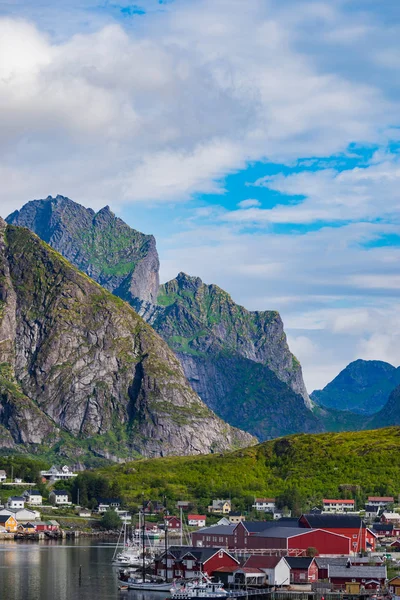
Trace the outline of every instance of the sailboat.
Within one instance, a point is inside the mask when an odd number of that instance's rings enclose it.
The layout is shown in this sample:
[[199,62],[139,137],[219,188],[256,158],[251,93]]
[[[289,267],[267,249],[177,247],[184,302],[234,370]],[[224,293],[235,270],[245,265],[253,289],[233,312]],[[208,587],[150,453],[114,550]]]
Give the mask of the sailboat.
[[[112,560],[113,566],[140,567],[144,562],[146,567],[150,566],[153,558],[145,556],[145,549],[144,544],[138,543],[134,540],[127,537],[127,526],[125,521],[121,530]],[[120,539],[123,532],[123,546],[122,551],[118,552],[120,544]]]
[[[170,592],[171,588],[171,584],[168,580],[168,573],[167,556],[166,559],[166,568],[165,566],[166,575],[165,580],[157,576],[151,576],[146,574],[146,566],[145,555],[143,551],[142,560],[142,571],[141,576],[136,569],[120,569],[119,571],[118,582],[120,586],[126,586],[130,589],[157,592]],[[145,515],[144,508],[143,506],[142,515],[142,547],[145,548],[145,537],[146,533],[145,528]],[[165,519],[165,547],[166,553],[168,548],[168,533],[167,520]]]

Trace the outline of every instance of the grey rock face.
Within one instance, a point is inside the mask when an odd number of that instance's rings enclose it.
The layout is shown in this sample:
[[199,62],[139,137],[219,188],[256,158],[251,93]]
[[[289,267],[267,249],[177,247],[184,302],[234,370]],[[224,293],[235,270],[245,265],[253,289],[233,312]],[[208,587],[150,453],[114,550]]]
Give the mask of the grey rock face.
[[192,390],[184,376],[181,365],[166,344],[126,303],[112,295],[69,265],[65,260],[26,229],[10,226],[5,231],[3,222],[0,226],[0,296],[1,300],[0,327],[3,362],[0,366],[0,427],[9,432],[14,444],[52,444],[65,432],[74,438],[89,439],[94,452],[111,456],[116,455],[107,446],[109,434],[118,435],[120,452],[138,452],[145,456],[153,456],[221,451],[254,443],[254,438],[227,425],[212,413]]
[[20,211],[16,211],[7,218],[8,223],[28,228],[59,252],[74,265],[108,290],[125,299],[135,306],[144,303],[155,303],[159,285],[159,261],[154,236],[146,235],[132,229],[113,214],[107,205],[96,214],[92,209],[87,209],[64,196],[50,197],[46,199],[28,202]]

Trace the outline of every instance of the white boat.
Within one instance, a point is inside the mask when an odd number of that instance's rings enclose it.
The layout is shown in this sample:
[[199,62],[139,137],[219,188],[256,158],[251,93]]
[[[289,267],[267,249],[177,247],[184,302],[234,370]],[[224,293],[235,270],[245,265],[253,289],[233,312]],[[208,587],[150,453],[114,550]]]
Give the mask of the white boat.
[[118,580],[119,585],[124,586],[128,586],[128,589],[137,590],[159,592],[170,592],[171,588],[171,583],[167,583],[163,581],[158,580],[155,578],[145,577],[144,581],[142,577],[138,576],[137,572],[130,570],[120,570]]
[[222,586],[221,582],[213,582],[206,574],[202,574],[202,579],[199,581],[188,582],[175,585],[170,591],[172,600],[190,600],[198,598],[202,600],[223,600],[227,598],[229,594]]
[[[144,546],[141,542],[141,540],[130,539],[128,535],[126,521],[122,527],[112,559],[112,563],[114,566],[137,567],[147,568],[152,563],[153,557],[145,554],[146,551]],[[123,533],[123,543],[121,549],[120,542]]]

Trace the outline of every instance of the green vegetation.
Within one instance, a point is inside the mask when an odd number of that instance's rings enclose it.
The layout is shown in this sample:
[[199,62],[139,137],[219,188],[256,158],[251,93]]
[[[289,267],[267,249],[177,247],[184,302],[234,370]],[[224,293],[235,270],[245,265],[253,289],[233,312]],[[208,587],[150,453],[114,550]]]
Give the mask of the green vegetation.
[[276,496],[281,506],[287,505],[297,513],[319,504],[324,496],[353,497],[359,502],[363,502],[367,494],[396,495],[400,487],[400,426],[374,431],[309,435],[296,435],[266,442],[257,446],[227,454],[143,460],[102,469],[97,472],[119,487],[126,501],[133,504],[141,502],[142,496],[161,499],[165,494],[172,501],[184,498],[192,500],[197,508],[204,510],[213,497],[231,497],[235,507],[245,508],[252,504],[254,496]]
[[112,509],[108,509],[104,514],[100,521],[100,525],[103,529],[110,530],[119,528],[121,526],[122,522],[116,511]]

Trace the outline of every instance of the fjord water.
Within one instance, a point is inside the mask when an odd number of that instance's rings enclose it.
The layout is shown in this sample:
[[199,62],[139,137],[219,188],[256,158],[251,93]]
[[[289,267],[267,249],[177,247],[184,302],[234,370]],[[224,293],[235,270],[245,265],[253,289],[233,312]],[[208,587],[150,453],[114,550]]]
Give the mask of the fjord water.
[[[97,540],[80,540],[75,541],[31,543],[7,542],[0,545],[0,600],[117,600],[122,597],[131,600],[143,600],[131,592],[122,595],[118,592],[116,573],[110,564],[115,547],[107,542],[103,544]],[[81,585],[79,585],[79,575],[80,565],[82,574]],[[154,600],[147,596],[145,600]]]

